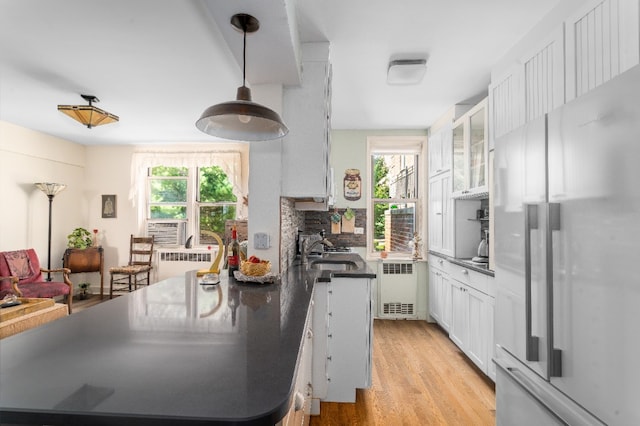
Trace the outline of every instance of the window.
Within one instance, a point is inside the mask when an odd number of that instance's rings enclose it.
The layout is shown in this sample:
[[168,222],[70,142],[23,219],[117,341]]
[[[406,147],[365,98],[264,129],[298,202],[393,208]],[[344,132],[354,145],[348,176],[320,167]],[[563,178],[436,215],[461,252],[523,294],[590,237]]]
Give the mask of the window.
[[420,224],[421,210],[420,206],[421,188],[418,181],[421,174],[421,155],[423,144],[422,138],[402,138],[381,137],[368,139],[369,173],[368,172],[370,198],[368,219],[368,254],[377,258],[382,251],[392,256],[412,256],[414,233],[421,235]]
[[155,236],[157,245],[181,245],[192,235],[192,245],[216,245],[214,233],[224,238],[226,221],[246,217],[246,205],[242,201],[246,199],[248,180],[242,169],[242,152],[215,152],[199,153],[169,153],[135,153],[132,166],[136,181],[132,186],[132,199],[138,202],[139,222],[142,234]]
[[[237,198],[233,191],[233,187],[228,177],[220,167],[216,166],[195,168],[157,166],[149,169],[148,189],[149,195],[147,218],[151,224],[157,220],[162,223],[172,219],[176,224],[185,223],[191,217],[196,225],[192,232],[197,235],[196,244],[216,244],[213,232],[222,237],[225,232],[225,221],[236,219],[236,206]],[[189,194],[194,194],[193,201]]]

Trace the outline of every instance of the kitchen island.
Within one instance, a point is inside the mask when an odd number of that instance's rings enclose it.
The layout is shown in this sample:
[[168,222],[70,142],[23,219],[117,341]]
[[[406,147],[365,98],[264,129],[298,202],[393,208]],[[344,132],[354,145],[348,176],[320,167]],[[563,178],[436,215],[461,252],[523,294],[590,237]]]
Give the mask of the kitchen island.
[[198,424],[221,425],[237,424],[254,425],[275,425],[286,415],[292,404],[299,355],[311,302],[313,287],[317,279],[330,279],[334,274],[358,277],[373,275],[363,262],[363,269],[335,272],[294,265],[274,284],[229,283],[222,271],[221,284],[204,286],[194,272],[168,279],[43,326],[3,340],[0,346],[0,418],[2,423],[122,425],[187,425]]

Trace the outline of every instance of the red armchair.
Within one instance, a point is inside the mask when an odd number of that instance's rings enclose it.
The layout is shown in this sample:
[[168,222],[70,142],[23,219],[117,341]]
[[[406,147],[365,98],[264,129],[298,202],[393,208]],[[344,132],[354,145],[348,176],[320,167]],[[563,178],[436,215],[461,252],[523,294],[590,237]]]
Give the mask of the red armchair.
[[[70,314],[72,311],[73,285],[69,278],[70,269],[66,268],[52,269],[42,269],[36,252],[32,249],[0,252],[0,300],[10,293],[16,294],[20,297],[31,298],[52,298],[58,296],[65,296]],[[63,281],[45,281],[42,272],[62,273]]]

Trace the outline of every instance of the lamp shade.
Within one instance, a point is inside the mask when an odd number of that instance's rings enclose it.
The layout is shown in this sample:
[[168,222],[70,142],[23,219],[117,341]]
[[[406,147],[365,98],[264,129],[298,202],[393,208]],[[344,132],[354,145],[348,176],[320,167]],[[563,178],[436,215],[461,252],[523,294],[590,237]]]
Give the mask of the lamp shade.
[[48,196],[52,197],[56,195],[62,191],[66,188],[66,184],[43,182],[45,183],[35,183],[34,185]]
[[99,100],[96,96],[90,95],[81,95],[84,99],[88,101],[90,105],[58,105],[58,110],[84,125],[90,128],[101,125],[117,122],[119,121],[119,117],[103,110],[92,105],[93,102],[99,102]]
[[264,106],[251,101],[250,89],[245,86],[240,86],[237,93],[237,100],[214,105],[206,109],[196,123],[196,127],[203,132],[215,136],[226,139],[245,141],[255,141],[276,139],[284,136],[288,133],[288,129],[276,112]]
[[86,126],[90,128],[119,121],[119,117],[93,106],[85,106],[81,105],[79,106],[69,105],[58,105],[58,110]]
[[252,102],[250,89],[246,85],[246,34],[256,32],[259,28],[259,21],[253,16],[241,13],[233,15],[231,19],[231,24],[234,28],[243,33],[243,85],[237,89],[236,100],[217,104],[207,108],[196,122],[196,127],[204,133],[221,138],[240,141],[260,141],[277,139],[286,135],[289,130],[277,113],[262,105]]

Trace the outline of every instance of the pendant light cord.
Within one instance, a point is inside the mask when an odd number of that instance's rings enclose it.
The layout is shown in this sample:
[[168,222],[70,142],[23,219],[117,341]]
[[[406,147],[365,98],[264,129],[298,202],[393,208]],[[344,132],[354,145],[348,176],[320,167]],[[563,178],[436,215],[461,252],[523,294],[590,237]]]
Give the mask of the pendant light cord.
[[246,23],[244,23],[243,26],[243,78],[242,85],[245,86],[246,84],[246,40],[247,32]]

